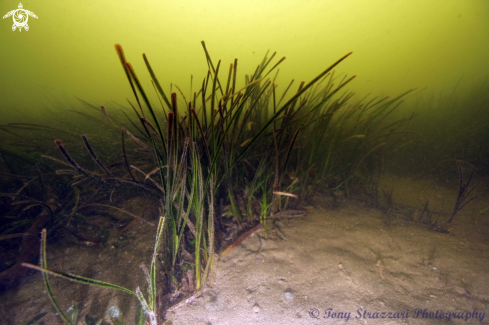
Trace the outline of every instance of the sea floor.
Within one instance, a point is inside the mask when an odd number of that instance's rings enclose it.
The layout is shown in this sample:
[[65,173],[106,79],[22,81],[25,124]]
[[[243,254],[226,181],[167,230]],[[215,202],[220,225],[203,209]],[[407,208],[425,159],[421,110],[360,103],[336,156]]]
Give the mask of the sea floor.
[[[397,216],[386,222],[385,213],[360,202],[342,198],[333,206],[329,197],[308,208],[305,217],[279,221],[278,226],[285,239],[263,239],[256,234],[246,240],[225,257],[217,261],[213,286],[205,288],[202,294],[191,302],[166,314],[166,324],[420,324],[489,324],[489,218],[481,215],[475,224],[476,213],[489,203],[484,193],[479,193],[482,197],[471,207],[461,211],[448,229],[449,234],[432,231],[423,226]],[[150,225],[139,224],[122,240],[111,235],[112,241],[118,243],[117,248],[85,247],[61,247],[54,245],[48,251],[50,267],[121,285],[134,289],[145,281],[139,265],[150,261],[153,238]],[[61,324],[46,294],[39,273],[25,279],[22,285],[0,296],[0,324],[26,324],[38,314],[48,313],[32,324]],[[53,287],[60,304],[67,307],[73,301],[78,302],[81,316],[89,313],[104,324],[108,324],[107,307],[117,303],[126,314],[125,324],[133,324],[136,299],[127,294],[76,284],[53,278]],[[394,184],[393,200],[421,208],[428,197],[432,208],[456,194],[456,189],[445,189],[439,198],[440,185],[430,181],[391,177],[383,180],[382,187],[389,188]]]

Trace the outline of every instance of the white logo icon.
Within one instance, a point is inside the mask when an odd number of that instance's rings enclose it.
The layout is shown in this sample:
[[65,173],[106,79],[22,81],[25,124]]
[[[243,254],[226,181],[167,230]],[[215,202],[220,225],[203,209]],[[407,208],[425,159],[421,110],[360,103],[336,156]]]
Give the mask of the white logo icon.
[[33,12],[26,10],[24,10],[22,5],[23,4],[19,3],[18,8],[19,9],[13,10],[4,15],[3,18],[4,19],[8,17],[13,16],[13,21],[12,30],[15,31],[17,27],[18,28],[20,33],[23,27],[27,32],[29,29],[29,27],[27,23],[28,21],[28,15],[37,19],[38,18]]

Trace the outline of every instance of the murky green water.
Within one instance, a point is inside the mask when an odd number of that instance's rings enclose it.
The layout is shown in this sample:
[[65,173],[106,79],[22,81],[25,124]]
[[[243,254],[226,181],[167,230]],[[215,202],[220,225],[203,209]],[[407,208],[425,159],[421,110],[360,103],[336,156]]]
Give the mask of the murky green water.
[[[334,211],[359,201],[378,212],[379,226],[417,227],[430,234],[466,239],[476,235],[476,245],[486,245],[489,161],[489,4],[486,0],[462,1],[275,1],[90,1],[64,2],[49,0],[40,2],[0,2],[0,134],[0,244],[0,283],[2,299],[16,296],[12,309],[29,304],[30,317],[22,318],[22,324],[47,311],[52,321],[54,310],[43,291],[40,274],[29,276],[19,262],[38,263],[40,229],[48,228],[48,262],[53,268],[103,280],[104,275],[133,291],[144,275],[137,265],[150,263],[158,216],[166,215],[166,229],[157,257],[158,313],[208,286],[218,254],[241,236],[261,224],[264,238],[283,241],[273,216],[309,208],[326,197],[330,201],[325,208]],[[487,307],[487,292],[452,278],[458,299],[466,289],[478,299],[477,308]],[[112,293],[95,313],[101,319],[110,302],[130,307],[131,318],[138,300]],[[78,294],[61,293],[63,309],[76,300],[95,301],[86,292]],[[128,65],[122,66],[113,45],[121,44]],[[0,322],[13,322],[5,308],[0,310]],[[120,269],[128,267],[139,276],[120,276]],[[76,288],[57,278],[56,288]],[[24,294],[30,289],[38,291],[31,302]],[[463,277],[461,269],[448,263],[444,270],[448,274],[453,267]],[[145,54],[155,76],[151,76],[141,54]],[[334,68],[318,80],[313,79],[333,64]],[[404,190],[408,179],[417,189]],[[122,262],[112,272],[107,266]],[[45,322],[41,316],[31,325]],[[99,262],[103,270],[90,267]]]

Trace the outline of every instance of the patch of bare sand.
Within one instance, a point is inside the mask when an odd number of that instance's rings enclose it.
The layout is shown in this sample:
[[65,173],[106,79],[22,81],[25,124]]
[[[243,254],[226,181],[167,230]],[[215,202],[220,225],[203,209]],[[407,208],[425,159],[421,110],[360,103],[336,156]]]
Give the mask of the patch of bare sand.
[[[489,289],[489,244],[467,237],[461,238],[455,234],[448,235],[431,231],[396,220],[389,226],[384,226],[379,212],[350,202],[337,211],[314,209],[302,220],[294,220],[282,227],[287,239],[283,241],[261,240],[255,235],[245,241],[231,253],[216,264],[217,272],[214,287],[205,289],[203,296],[167,315],[168,324],[339,324],[345,323],[358,324],[479,324],[479,319],[465,319],[430,318],[429,313],[465,313],[485,313],[483,323],[488,323]],[[418,309],[428,311],[426,318],[421,314],[415,318]],[[383,312],[395,318],[368,318],[381,316]]]

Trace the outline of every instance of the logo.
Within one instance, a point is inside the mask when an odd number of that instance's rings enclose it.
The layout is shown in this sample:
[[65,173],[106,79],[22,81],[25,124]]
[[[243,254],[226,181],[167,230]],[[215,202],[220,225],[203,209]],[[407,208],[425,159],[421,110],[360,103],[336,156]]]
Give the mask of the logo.
[[8,17],[13,16],[13,21],[12,30],[14,31],[18,28],[20,33],[22,29],[23,27],[27,32],[29,29],[29,27],[27,23],[28,21],[28,15],[37,19],[38,18],[33,12],[23,9],[23,5],[19,2],[18,9],[13,10],[4,15],[3,18],[4,19]]

